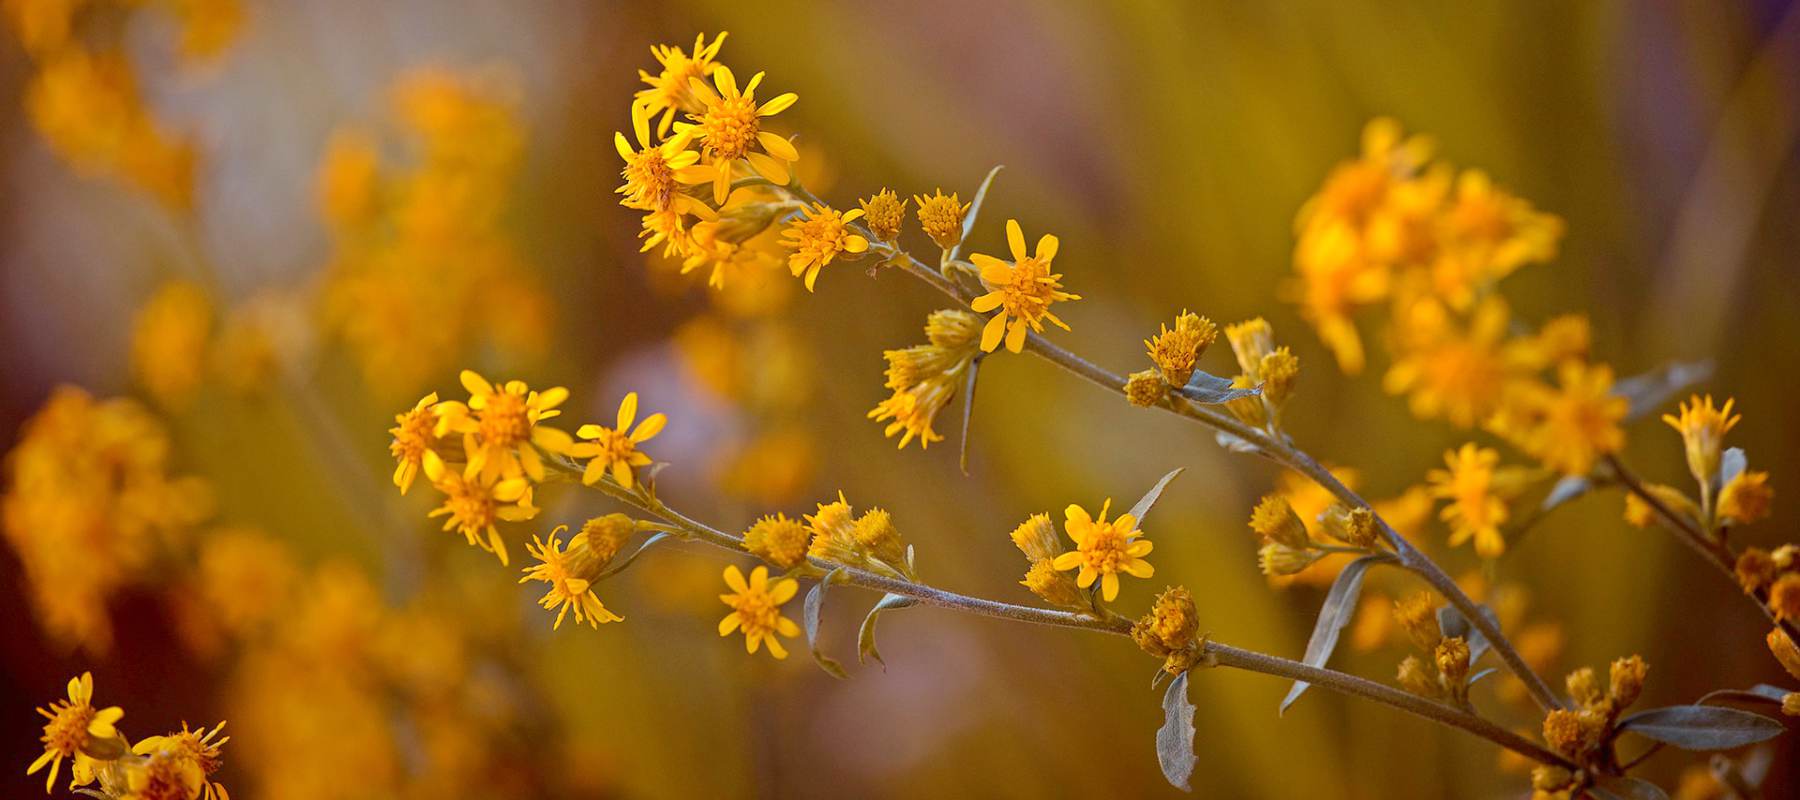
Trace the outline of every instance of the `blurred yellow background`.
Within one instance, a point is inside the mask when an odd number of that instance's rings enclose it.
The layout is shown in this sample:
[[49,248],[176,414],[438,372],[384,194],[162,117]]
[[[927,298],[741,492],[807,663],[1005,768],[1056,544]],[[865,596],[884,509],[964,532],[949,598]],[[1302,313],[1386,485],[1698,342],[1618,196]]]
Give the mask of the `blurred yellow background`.
[[[881,396],[881,350],[911,344],[941,297],[902,276],[837,265],[755,334],[781,341],[740,350],[755,386],[722,393],[691,354],[708,332],[691,319],[755,320],[714,311],[705,289],[638,253],[637,214],[617,206],[614,144],[651,47],[728,29],[727,61],[802,99],[780,119],[797,136],[810,186],[842,208],[880,188],[972,192],[993,164],[1005,164],[974,237],[975,252],[1000,252],[1004,218],[1063,238],[1057,265],[1084,299],[1062,314],[1075,330],[1051,338],[1117,371],[1139,363],[1144,336],[1185,307],[1222,322],[1265,315],[1306,366],[1286,419],[1295,439],[1326,461],[1356,468],[1368,496],[1399,495],[1467,434],[1412,418],[1370,373],[1346,378],[1280,292],[1292,265],[1294,213],[1336,162],[1353,156],[1365,121],[1387,114],[1568,224],[1560,258],[1507,281],[1518,317],[1588,312],[1598,355],[1630,375],[1673,359],[1714,359],[1710,392],[1735,396],[1745,419],[1734,435],[1782,488],[1800,469],[1792,375],[1800,374],[1800,160],[1800,13],[1793,2],[800,3],[249,0],[242,29],[219,57],[194,66],[174,55],[169,22],[147,19],[122,37],[150,109],[168,130],[192,134],[198,156],[191,223],[131,189],[70,170],[33,129],[24,105],[33,62],[17,45],[0,48],[5,210],[0,222],[0,440],[8,447],[57,384],[143,397],[129,369],[135,312],[169,278],[202,280],[220,310],[266,296],[312,298],[343,247],[314,202],[320,167],[335,132],[354,124],[396,140],[389,99],[396,78],[422,66],[488,76],[515,105],[525,139],[498,223],[551,304],[527,313],[545,329],[535,349],[482,339],[505,320],[472,318],[459,357],[387,387],[340,336],[309,334],[304,363],[258,396],[208,386],[167,418],[179,471],[213,481],[219,522],[256,526],[291,546],[304,566],[349,557],[392,606],[435,594],[487,609],[510,651],[468,657],[505,675],[512,713],[493,746],[520,773],[451,796],[1166,796],[1151,738],[1162,719],[1148,661],[1121,640],[912,608],[883,618],[881,666],[835,681],[806,658],[750,658],[716,635],[719,553],[682,547],[654,550],[602,590],[624,623],[552,634],[529,586],[423,518],[430,501],[393,495],[385,428],[424,391],[455,392],[457,368],[571,388],[570,418],[606,420],[628,388],[672,419],[659,447],[664,495],[727,531],[834,496],[892,511],[932,584],[1027,603],[1007,531],[1029,513],[1133,500],[1169,468],[1188,467],[1147,524],[1158,550],[1156,579],[1127,585],[1119,607],[1141,610],[1165,583],[1194,589],[1205,630],[1231,644],[1299,657],[1324,590],[1268,587],[1244,520],[1279,477],[1263,462],[1222,452],[1202,430],[1124,404],[1036,359],[994,358],[981,376],[968,476],[957,468],[955,408],[938,424],[949,442],[897,451],[863,415]],[[1563,508],[1496,566],[1493,580],[1529,587],[1531,619],[1560,623],[1564,643],[1550,675],[1636,652],[1652,663],[1647,702],[1667,704],[1782,677],[1758,644],[1766,622],[1668,536],[1623,525],[1616,491]],[[19,561],[1,554],[0,761],[12,797],[37,789],[22,773],[39,748],[33,708],[86,668],[130,731],[233,719],[223,781],[240,797],[282,796],[278,775],[315,770],[348,796],[382,792],[332,763],[281,763],[282,743],[246,741],[242,661],[190,645],[176,594],[150,584],[113,598],[110,651],[71,650],[48,637],[29,613]],[[1260,797],[1519,796],[1526,784],[1485,742],[1318,690],[1278,718],[1284,681],[1218,669],[1194,674],[1200,795]],[[1641,471],[1673,481],[1684,470],[1672,434],[1658,422],[1638,422],[1627,450]],[[518,560],[527,535],[614,509],[593,495],[546,493],[540,519],[507,529]],[[827,648],[848,661],[867,594],[839,588],[826,612]],[[1343,650],[1333,665],[1389,683],[1400,649]],[[1426,536],[1453,574],[1482,568],[1432,521]],[[1796,791],[1792,736],[1778,742],[1770,797]],[[1746,542],[1777,543],[1797,517],[1779,501],[1773,519],[1743,533]],[[1645,772],[1669,788],[1698,758],[1670,751]],[[431,768],[400,733],[398,774]]]

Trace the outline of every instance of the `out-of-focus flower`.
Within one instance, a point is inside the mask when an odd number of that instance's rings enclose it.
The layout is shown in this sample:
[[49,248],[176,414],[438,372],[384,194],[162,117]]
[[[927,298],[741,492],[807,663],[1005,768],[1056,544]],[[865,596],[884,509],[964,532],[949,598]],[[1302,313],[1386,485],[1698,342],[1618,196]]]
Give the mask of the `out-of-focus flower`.
[[134,321],[131,354],[133,373],[151,397],[164,407],[176,411],[184,410],[191,404],[205,378],[206,355],[212,330],[212,306],[205,291],[196,283],[176,280],[159,288],[138,312]]
[[1604,364],[1586,364],[1570,361],[1558,368],[1559,386],[1554,389],[1538,383],[1516,383],[1488,425],[1491,430],[1542,462],[1545,467],[1566,475],[1586,475],[1599,457],[1615,452],[1624,445],[1624,434],[1620,426],[1630,404],[1624,397],[1613,394],[1613,371]]

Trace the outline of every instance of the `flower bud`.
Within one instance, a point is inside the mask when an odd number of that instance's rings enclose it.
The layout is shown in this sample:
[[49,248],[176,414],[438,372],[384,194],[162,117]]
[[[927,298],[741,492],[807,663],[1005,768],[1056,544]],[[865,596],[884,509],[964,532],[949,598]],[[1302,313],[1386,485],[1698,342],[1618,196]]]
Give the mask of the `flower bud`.
[[1442,686],[1447,694],[1452,700],[1460,702],[1466,699],[1468,677],[1471,658],[1471,651],[1465,639],[1461,637],[1448,637],[1439,642],[1434,654]]
[[1582,667],[1571,672],[1566,676],[1565,683],[1569,695],[1578,706],[1591,707],[1605,699],[1594,670],[1589,667]]
[[1039,513],[1032,515],[1013,530],[1010,535],[1011,540],[1032,564],[1053,559],[1063,551],[1054,524],[1048,514]]
[[1778,627],[1771,630],[1766,639],[1768,647],[1777,660],[1788,672],[1794,678],[1800,681],[1800,649],[1784,630]]
[[743,536],[743,546],[747,551],[779,567],[791,569],[805,561],[811,532],[801,521],[790,519],[781,514],[760,518]]
[[1134,406],[1146,408],[1161,404],[1168,395],[1170,385],[1157,370],[1152,369],[1132,373],[1123,388],[1128,401]]
[[1264,357],[1275,350],[1272,329],[1266,320],[1260,317],[1226,326],[1225,333],[1243,373],[1248,377],[1251,384],[1261,383],[1263,379],[1262,368]]
[[1333,538],[1357,547],[1368,548],[1375,546],[1378,538],[1374,513],[1366,508],[1349,509],[1340,504],[1334,504],[1321,515],[1321,521],[1327,534]]
[[1747,547],[1739,556],[1733,568],[1741,588],[1747,593],[1753,593],[1765,587],[1774,580],[1778,572],[1777,563],[1767,551],[1757,547]]
[[1648,666],[1640,656],[1633,655],[1626,658],[1618,659],[1611,663],[1609,679],[1609,694],[1615,712],[1627,708],[1636,702],[1641,695]]
[[1271,494],[1263,497],[1254,510],[1249,524],[1255,533],[1267,542],[1280,544],[1290,548],[1301,549],[1311,548],[1312,543],[1303,522],[1292,509],[1290,503],[1281,495]]
[[1324,555],[1321,551],[1297,549],[1280,543],[1271,542],[1263,546],[1259,551],[1259,566],[1264,575],[1273,577],[1293,575],[1306,569]]
[[1020,584],[1045,601],[1057,606],[1073,608],[1084,608],[1088,605],[1086,595],[1078,588],[1074,573],[1054,570],[1052,560],[1044,559],[1033,563]]
[[1441,687],[1419,657],[1408,655],[1399,665],[1397,679],[1401,686],[1409,692],[1426,698],[1438,698],[1441,693]]
[[890,243],[896,240],[901,230],[905,215],[907,200],[899,197],[891,190],[885,188],[876,194],[860,202],[868,228],[877,240]]
[[1434,651],[1438,642],[1443,638],[1437,619],[1435,605],[1430,594],[1426,592],[1420,592],[1394,603],[1394,616],[1418,648],[1426,652]]

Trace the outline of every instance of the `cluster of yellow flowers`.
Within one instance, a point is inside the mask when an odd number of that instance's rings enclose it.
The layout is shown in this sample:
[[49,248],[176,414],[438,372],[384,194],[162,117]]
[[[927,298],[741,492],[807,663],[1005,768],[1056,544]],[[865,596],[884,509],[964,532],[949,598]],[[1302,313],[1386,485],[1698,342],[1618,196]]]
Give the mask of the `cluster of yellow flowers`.
[[126,800],[229,800],[227,789],[210,778],[222,765],[221,747],[230,739],[219,735],[225,724],[191,731],[184,722],[180,730],[131,743],[117,726],[124,713],[118,706],[96,708],[93,702],[93,678],[90,672],[69,680],[66,697],[37,710],[46,720],[41,737],[44,751],[26,770],[31,775],[47,767],[45,793],[53,792],[63,761],[71,761],[69,790],[91,792],[83,787],[97,786],[101,796]]
[[378,136],[354,127],[336,133],[319,169],[316,199],[334,243],[323,294],[324,323],[347,343],[366,380],[384,397],[409,394],[449,368],[474,345],[495,345],[514,357],[532,357],[544,351],[549,334],[550,304],[506,229],[506,215],[512,204],[511,185],[519,169],[526,134],[503,77],[485,73],[465,74],[425,67],[400,76],[390,90],[390,105],[413,159],[400,169],[383,164]]
[[1278,493],[1265,495],[1253,511],[1249,525],[1262,543],[1259,549],[1259,566],[1264,574],[1271,577],[1284,577],[1299,574],[1330,553],[1359,553],[1372,552],[1379,548],[1380,536],[1374,512],[1365,508],[1352,509],[1334,502],[1316,515],[1323,538],[1313,536],[1306,524],[1287,498]]
[[138,402],[123,398],[97,400],[79,388],[64,386],[57,388],[42,408],[22,426],[18,442],[5,458],[7,486],[0,500],[0,524],[22,563],[38,616],[54,639],[98,653],[108,649],[113,635],[105,604],[122,589],[146,578],[163,554],[186,544],[194,527],[212,515],[212,489],[203,479],[172,474],[173,448],[165,426]]
[[1556,709],[1549,712],[1543,722],[1543,738],[1556,751],[1584,769],[1578,772],[1547,764],[1534,769],[1532,779],[1534,800],[1565,800],[1583,795],[1595,773],[1617,761],[1612,747],[1617,724],[1623,711],[1635,703],[1641,694],[1648,666],[1638,655],[1613,661],[1610,667],[1607,686],[1603,690],[1593,669],[1584,667],[1568,674],[1565,683],[1569,695],[1576,705],[1573,709]]
[[979,352],[977,346],[983,323],[978,314],[958,309],[943,309],[929,314],[925,328],[927,343],[882,353],[887,362],[885,387],[893,393],[868,413],[868,418],[886,423],[885,436],[901,435],[898,447],[902,448],[916,437],[923,448],[944,438],[931,428],[935,417],[953,398],[972,373]]
[[120,181],[145,192],[173,210],[184,212],[192,207],[196,154],[191,141],[168,133],[146,106],[135,68],[122,53],[122,26],[107,18],[109,13],[129,12],[142,5],[159,5],[172,15],[180,26],[180,52],[188,62],[204,62],[217,56],[234,39],[244,17],[239,0],[168,0],[153,4],[112,0],[8,0],[2,8],[35,69],[26,88],[26,107],[31,122],[57,155],[82,174]]
[[1445,700],[1460,705],[1467,705],[1471,662],[1481,654],[1473,652],[1467,637],[1445,635],[1436,616],[1436,605],[1430,593],[1420,593],[1394,603],[1393,616],[1412,644],[1426,655],[1425,660],[1416,655],[1407,655],[1399,665],[1397,679],[1402,687],[1421,696]]

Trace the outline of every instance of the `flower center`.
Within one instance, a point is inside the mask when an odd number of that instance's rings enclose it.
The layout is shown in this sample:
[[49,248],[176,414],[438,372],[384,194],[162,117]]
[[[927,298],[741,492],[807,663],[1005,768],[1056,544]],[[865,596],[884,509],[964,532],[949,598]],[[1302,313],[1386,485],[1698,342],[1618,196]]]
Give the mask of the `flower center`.
[[523,442],[529,438],[532,425],[526,400],[521,394],[510,392],[501,392],[490,397],[486,406],[482,409],[479,430],[483,443],[501,449],[509,448]]
[[728,161],[744,157],[759,130],[759,123],[754,102],[745,95],[734,98],[722,98],[708,107],[701,121],[701,126],[705,135],[706,148],[716,159]]
[[1129,559],[1125,551],[1129,543],[1125,537],[1109,525],[1094,528],[1080,548],[1088,566],[1102,573],[1115,573],[1122,572]]
[[628,198],[631,202],[645,206],[650,210],[660,211],[668,209],[675,188],[674,173],[658,147],[650,147],[636,155],[624,170],[624,176],[627,182]]
[[390,453],[396,457],[406,461],[417,461],[421,460],[435,438],[433,431],[435,420],[428,409],[419,409],[408,412],[400,424],[390,445]]
[[608,463],[624,461],[630,457],[636,450],[635,444],[624,431],[608,429],[603,429],[599,437],[593,440],[600,450],[596,457]]
[[1049,276],[1049,264],[1034,256],[1019,260],[1014,266],[1012,283],[1007,286],[1003,296],[1003,306],[1009,314],[1027,320],[1037,320],[1053,300],[1058,283]]
[[497,503],[489,488],[470,481],[458,481],[452,488],[445,503],[451,512],[451,518],[460,530],[466,534],[482,531],[494,524],[497,518]]
[[54,706],[55,715],[44,727],[43,741],[47,750],[55,752],[64,757],[75,755],[91,739],[87,729],[97,712],[89,705],[63,702]]
[[747,635],[771,635],[775,632],[780,609],[772,602],[769,593],[751,590],[734,596],[729,602],[739,616],[741,627]]

